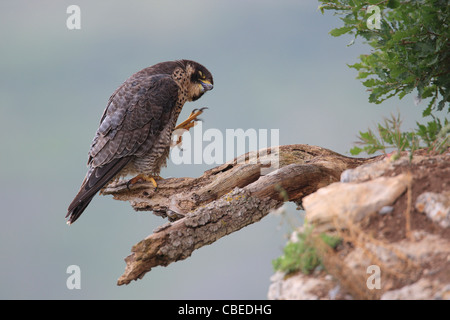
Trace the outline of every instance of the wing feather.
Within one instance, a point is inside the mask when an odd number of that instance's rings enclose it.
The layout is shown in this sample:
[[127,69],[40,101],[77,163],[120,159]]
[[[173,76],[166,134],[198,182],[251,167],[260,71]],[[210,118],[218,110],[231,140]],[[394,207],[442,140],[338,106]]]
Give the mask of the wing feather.
[[[115,158],[134,155],[141,145],[145,142],[149,149],[168,121],[170,113],[176,103],[178,95],[178,86],[169,75],[156,75],[151,77],[137,80],[131,78],[123,85],[119,88],[117,93],[113,94],[105,111],[99,128],[93,141],[89,154],[90,160],[94,166],[101,166]],[[121,148],[121,143],[126,135],[127,145],[133,147],[129,148]],[[118,105],[125,106],[120,109]]]
[[149,152],[160,133],[170,120],[172,110],[176,104],[178,96],[178,86],[168,74],[148,75],[153,70],[149,68],[140,71],[132,76],[113,93],[102,116],[99,127],[93,140],[90,148],[88,161],[89,169],[78,193],[70,205],[66,216],[69,224],[74,222],[80,216],[97,192],[119,173],[133,158]]

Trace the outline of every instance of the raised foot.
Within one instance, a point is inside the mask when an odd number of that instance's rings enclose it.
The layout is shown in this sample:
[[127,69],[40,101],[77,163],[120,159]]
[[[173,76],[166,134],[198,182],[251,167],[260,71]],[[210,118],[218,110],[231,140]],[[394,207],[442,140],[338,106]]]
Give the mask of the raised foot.
[[[197,117],[202,114],[204,110],[209,108],[205,107],[199,109],[194,109],[186,120],[181,123],[177,126],[176,125],[175,130],[181,129],[183,130],[187,130],[187,131],[191,128],[195,126],[197,121],[203,121]],[[181,147],[182,139],[182,135],[179,135],[176,140],[171,142],[171,147],[173,147],[177,146]]]
[[197,118],[197,117],[202,114],[205,109],[209,109],[206,107],[205,107],[198,109],[194,109],[186,120],[181,123],[177,126],[176,125],[175,130],[179,129],[183,129],[188,130],[193,127],[195,126],[195,122],[197,121],[201,121],[202,120]]

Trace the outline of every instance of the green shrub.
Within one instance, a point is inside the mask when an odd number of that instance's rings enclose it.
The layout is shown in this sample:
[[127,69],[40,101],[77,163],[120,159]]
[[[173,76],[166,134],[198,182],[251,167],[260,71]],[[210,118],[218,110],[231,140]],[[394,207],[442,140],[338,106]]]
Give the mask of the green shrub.
[[354,34],[351,44],[359,37],[363,38],[372,49],[370,54],[360,55],[359,61],[348,66],[358,71],[358,77],[369,93],[369,102],[378,104],[394,96],[401,98],[415,90],[416,94],[415,100],[419,102],[423,99],[430,99],[421,114],[425,117],[429,116],[433,118],[425,125],[417,123],[419,129],[399,134],[398,127],[393,127],[394,123],[386,123],[377,127],[381,138],[376,138],[372,131],[360,132],[359,139],[366,147],[362,148],[356,147],[350,152],[355,155],[363,151],[370,153],[384,149],[384,143],[399,149],[413,149],[419,146],[428,146],[440,151],[448,147],[448,121],[446,117],[442,122],[435,116],[436,112],[450,112],[450,107],[445,110],[450,100],[450,8],[448,0],[411,0],[407,1],[391,0],[382,1],[378,0],[319,0],[321,13],[330,10],[339,15],[344,25],[329,32],[333,36],[340,36],[344,34]]

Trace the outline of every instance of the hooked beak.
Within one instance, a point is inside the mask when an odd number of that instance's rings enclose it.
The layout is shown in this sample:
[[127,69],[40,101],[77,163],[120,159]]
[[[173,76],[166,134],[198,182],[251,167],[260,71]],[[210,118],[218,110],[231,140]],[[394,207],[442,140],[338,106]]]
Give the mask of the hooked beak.
[[200,80],[202,88],[203,88],[203,92],[208,91],[213,89],[213,85],[208,81],[206,80]]

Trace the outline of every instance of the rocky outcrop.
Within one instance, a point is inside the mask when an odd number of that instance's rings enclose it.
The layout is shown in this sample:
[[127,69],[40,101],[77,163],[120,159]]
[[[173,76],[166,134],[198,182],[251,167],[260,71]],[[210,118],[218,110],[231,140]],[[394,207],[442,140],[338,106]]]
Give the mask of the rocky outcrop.
[[446,153],[439,155],[427,155],[423,151],[415,154],[411,161],[407,155],[393,162],[389,158],[345,171],[341,176],[341,181],[322,188],[303,199],[303,206],[306,212],[305,220],[314,227],[314,232],[318,234],[325,232],[342,238],[342,244],[333,250],[318,250],[323,265],[308,276],[302,273],[286,274],[278,271],[272,277],[268,295],[268,299],[450,299],[450,149]]
[[446,228],[450,227],[450,191],[446,190],[441,193],[429,192],[422,193],[417,199],[415,204],[415,208],[420,212],[424,212],[432,221],[440,225],[441,227]]
[[375,213],[390,205],[402,194],[406,191],[407,187],[411,180],[410,176],[406,174],[401,174],[394,177],[380,177],[364,182],[334,183],[327,187],[321,189],[307,197],[303,201],[303,205],[307,213],[308,221],[314,225],[318,231],[325,231],[338,228],[345,229],[348,223],[352,224],[359,223]]

